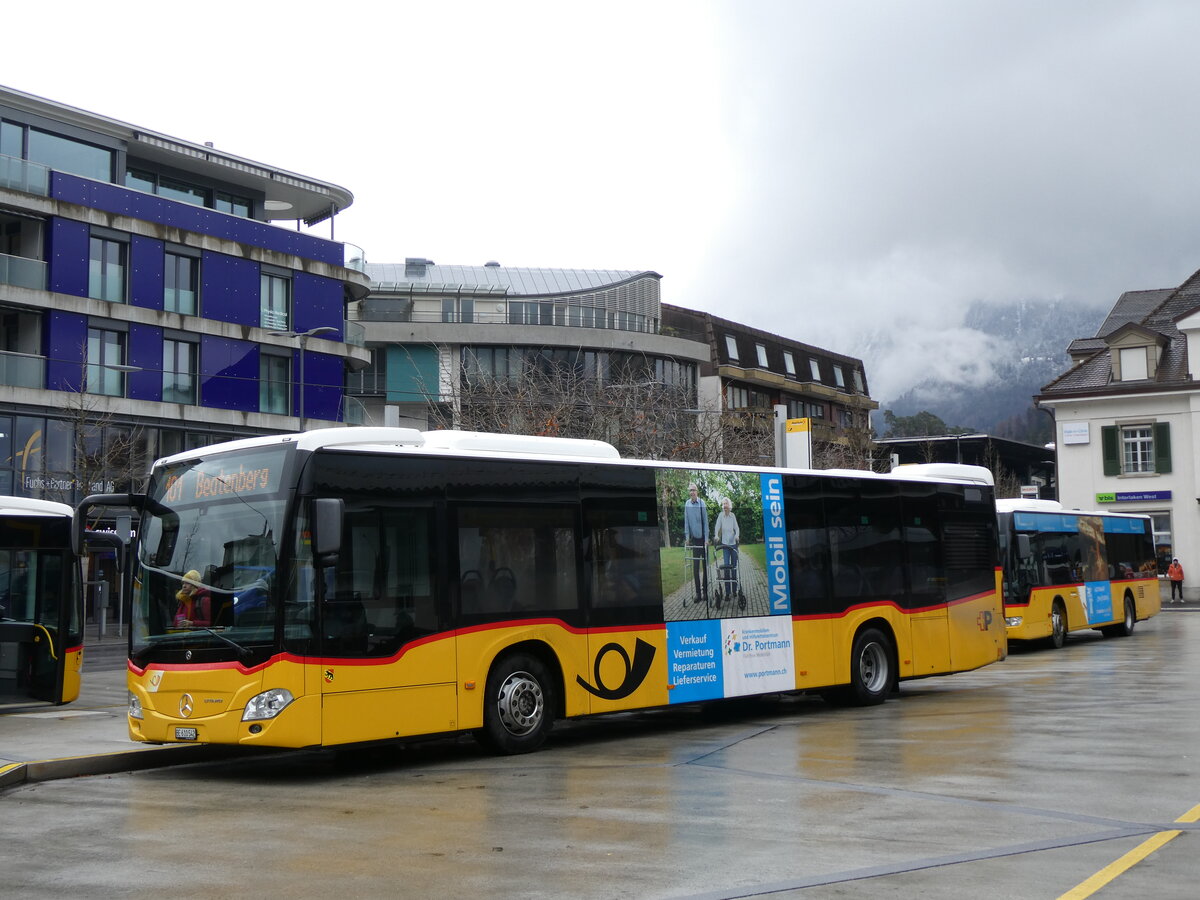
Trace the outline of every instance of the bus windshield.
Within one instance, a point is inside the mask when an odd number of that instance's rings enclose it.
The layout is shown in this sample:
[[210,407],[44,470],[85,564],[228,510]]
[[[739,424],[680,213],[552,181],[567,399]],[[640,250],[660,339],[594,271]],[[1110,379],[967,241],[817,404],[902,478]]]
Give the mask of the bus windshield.
[[287,492],[281,490],[289,449],[278,448],[217,454],[162,466],[152,474],[146,511],[142,521],[133,600],[132,657],[146,662],[154,649],[210,648],[221,658],[244,658],[251,648],[269,645],[274,639],[275,585]]

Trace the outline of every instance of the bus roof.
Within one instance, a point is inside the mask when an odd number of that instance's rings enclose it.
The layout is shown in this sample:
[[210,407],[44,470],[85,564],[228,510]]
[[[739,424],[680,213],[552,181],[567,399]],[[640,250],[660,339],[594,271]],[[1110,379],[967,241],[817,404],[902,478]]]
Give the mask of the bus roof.
[[300,433],[260,436],[198,448],[160,459],[154,465],[180,463],[215,452],[243,451],[266,447],[293,445],[301,450],[352,449],[375,453],[426,453],[462,456],[536,458],[568,462],[584,459],[627,465],[654,465],[728,471],[786,471],[826,476],[889,480],[948,482],[962,484],[993,485],[992,473],[984,467],[953,464],[906,465],[887,473],[845,469],[778,469],[773,466],[756,467],[688,461],[650,461],[623,458],[612,444],[594,440],[448,430],[420,431],[411,428],[364,426],[318,428]]
[[1146,519],[1147,515],[1139,513],[1128,513],[1109,510],[1096,510],[1066,509],[1059,501],[1028,499],[996,499],[997,512],[1005,513],[1018,512],[1041,512],[1085,516],[1096,516]]
[[63,516],[70,518],[73,513],[72,507],[64,503],[32,498],[8,496],[0,496],[0,516],[22,515]]

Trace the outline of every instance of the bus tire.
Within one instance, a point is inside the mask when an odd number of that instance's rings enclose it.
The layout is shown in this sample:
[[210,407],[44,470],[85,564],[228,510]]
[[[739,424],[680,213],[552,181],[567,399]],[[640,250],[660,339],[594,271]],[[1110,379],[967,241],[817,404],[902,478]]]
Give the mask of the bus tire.
[[1100,628],[1102,633],[1105,637],[1127,637],[1132,635],[1136,622],[1136,615],[1134,603],[1131,596],[1127,594],[1124,600],[1124,617],[1120,624]]
[[1050,647],[1056,649],[1062,648],[1066,640],[1068,628],[1068,620],[1065,607],[1061,600],[1057,599],[1053,602],[1050,618],[1051,634],[1047,640]]
[[517,653],[505,657],[496,662],[489,674],[486,689],[483,728],[476,732],[476,737],[483,746],[495,753],[508,755],[531,752],[543,744],[553,725],[554,699],[549,675],[544,664],[532,655]]
[[895,658],[891,641],[884,632],[876,628],[867,628],[858,634],[853,643],[850,661],[850,682],[847,686],[823,692],[822,696],[830,703],[847,706],[867,706],[884,703],[896,680]]

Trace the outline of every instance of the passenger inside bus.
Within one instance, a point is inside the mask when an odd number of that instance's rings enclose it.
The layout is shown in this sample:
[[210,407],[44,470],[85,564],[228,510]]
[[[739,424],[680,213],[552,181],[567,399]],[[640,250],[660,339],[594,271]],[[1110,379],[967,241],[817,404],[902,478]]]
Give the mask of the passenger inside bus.
[[178,603],[172,622],[176,628],[207,627],[211,624],[211,597],[209,591],[200,583],[200,573],[193,569],[183,575],[181,587],[176,596]]

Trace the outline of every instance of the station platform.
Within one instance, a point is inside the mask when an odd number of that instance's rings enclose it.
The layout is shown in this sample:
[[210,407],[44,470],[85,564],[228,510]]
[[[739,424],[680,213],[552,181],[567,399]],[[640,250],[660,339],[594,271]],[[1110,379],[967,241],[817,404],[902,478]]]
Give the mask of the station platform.
[[24,783],[193,763],[245,754],[241,748],[198,744],[159,746],[131,742],[127,730],[126,655],[124,641],[108,639],[94,643],[85,642],[81,692],[76,701],[60,706],[34,702],[0,706],[0,790]]

